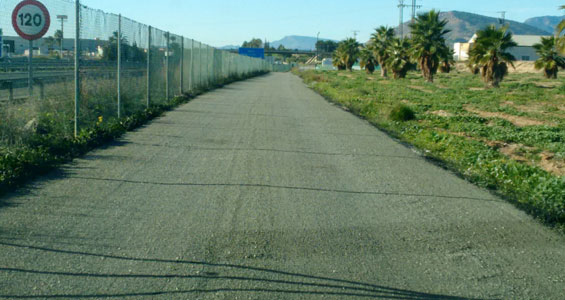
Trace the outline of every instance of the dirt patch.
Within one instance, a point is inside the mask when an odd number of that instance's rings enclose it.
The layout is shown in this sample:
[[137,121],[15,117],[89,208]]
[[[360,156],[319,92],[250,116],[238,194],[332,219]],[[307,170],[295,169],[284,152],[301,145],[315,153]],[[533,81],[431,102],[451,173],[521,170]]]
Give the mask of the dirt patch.
[[478,141],[496,149],[501,153],[514,160],[531,166],[537,166],[554,175],[559,176],[565,176],[565,161],[557,159],[554,154],[548,151],[544,151],[537,156],[540,158],[539,163],[525,156],[529,153],[534,153],[539,150],[534,147],[526,146],[522,144],[516,144],[512,143],[510,144],[500,141],[493,141],[469,136],[463,132],[454,132],[442,129],[436,129],[436,130],[465,138],[471,140]]
[[[544,102],[534,103],[526,105],[518,105],[511,101],[507,101],[501,104],[510,106],[516,109],[521,112],[528,113],[537,113],[556,117],[563,118],[561,111],[565,111],[565,106],[557,106],[557,105]],[[556,108],[556,111],[552,110]]]
[[472,87],[468,89],[471,91],[483,91],[487,89],[483,87],[482,88],[476,87]]
[[500,152],[513,159],[517,161],[525,163],[531,165],[535,165],[554,175],[561,176],[565,176],[565,162],[561,160],[556,159],[554,154],[548,151],[545,151],[539,154],[540,162],[535,162],[530,160],[525,157],[524,152],[532,152],[537,149],[533,147],[528,147],[521,144],[504,144],[499,150]]
[[554,82],[535,82],[534,84],[539,87],[546,88],[555,88],[561,85],[561,83],[556,81]]
[[437,84],[436,87],[442,89],[449,89],[449,87],[445,85],[439,84]]
[[444,110],[440,110],[436,111],[428,112],[430,114],[442,117],[452,117],[455,115],[452,113],[448,112]]
[[549,172],[558,176],[565,176],[565,162],[560,160],[556,159],[554,154],[546,151],[545,151],[540,154],[541,159],[539,165],[545,170]]
[[339,71],[338,76],[350,78],[350,79],[355,77],[352,75],[354,74],[351,74],[347,72],[340,72]]
[[413,89],[421,91],[427,93],[432,93],[434,92],[430,90],[425,88],[425,87],[413,85],[409,85],[408,87]]
[[541,125],[555,126],[555,124],[543,122],[543,121],[532,119],[530,118],[511,115],[499,112],[489,112],[483,111],[469,107],[465,107],[465,110],[476,114],[484,118],[500,118],[506,120],[519,127],[532,126],[543,126]]
[[534,66],[535,62],[531,61],[518,61],[514,63],[515,68],[512,68],[510,65],[508,69],[510,73],[540,73],[540,71],[536,70]]
[[524,155],[525,150],[526,151],[532,151],[536,149],[532,147],[528,147],[521,144],[504,144],[500,147],[499,151],[509,157],[517,161],[522,162],[527,162],[528,160]]
[[[539,74],[541,71],[535,69],[533,61],[518,61],[514,63],[515,68],[511,67],[510,65],[508,69],[509,73],[517,73],[521,74],[526,73],[534,73]],[[456,68],[457,72],[464,73],[470,73],[470,70],[467,65],[467,62],[457,62],[455,65],[455,70]]]

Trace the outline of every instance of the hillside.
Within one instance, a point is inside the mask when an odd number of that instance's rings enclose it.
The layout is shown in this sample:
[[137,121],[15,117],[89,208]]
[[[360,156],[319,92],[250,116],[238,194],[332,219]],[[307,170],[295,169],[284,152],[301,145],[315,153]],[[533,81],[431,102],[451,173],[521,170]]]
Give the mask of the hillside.
[[[287,36],[278,41],[274,41],[270,43],[271,46],[277,48],[281,45],[288,49],[311,50],[315,49],[315,45],[317,41],[317,37],[298,36],[292,35],[294,36]],[[330,40],[326,39],[320,38],[320,40]]]
[[[447,34],[447,40],[449,44],[457,42],[466,42],[474,35],[476,31],[485,27],[491,24],[499,25],[499,19],[471,13],[457,11],[441,12],[441,18],[449,21],[447,28],[451,30],[451,32]],[[550,33],[538,28],[522,23],[510,20],[506,20],[506,23],[510,25],[510,29],[514,34],[521,35],[549,35]],[[408,21],[404,27],[405,33],[409,32]]]
[[537,17],[528,19],[524,23],[531,26],[538,28],[551,33],[555,31],[556,26],[563,20],[565,19],[565,16],[544,16],[540,17]]

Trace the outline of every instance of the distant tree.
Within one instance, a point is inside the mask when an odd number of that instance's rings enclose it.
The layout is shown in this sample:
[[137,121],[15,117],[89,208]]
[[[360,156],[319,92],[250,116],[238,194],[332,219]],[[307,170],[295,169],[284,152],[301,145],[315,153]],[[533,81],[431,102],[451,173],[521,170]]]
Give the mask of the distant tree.
[[[556,37],[558,38],[557,43],[557,47],[563,55],[564,53],[565,55],[565,20],[562,20],[558,25],[556,29]],[[560,9],[565,10],[565,5],[564,5],[560,7]]]
[[413,23],[408,26],[411,28],[412,39],[411,44],[412,44],[411,53],[415,61],[417,61],[423,76],[429,82],[433,82],[433,78],[439,67],[442,55],[446,53],[447,44],[444,35],[451,31],[445,28],[448,22],[447,20],[440,20],[440,12],[432,10],[427,13],[419,14]]
[[253,38],[252,40],[248,42],[249,41],[244,41],[243,45],[242,43],[242,48],[263,48],[263,42],[261,39]]
[[51,36],[46,38],[45,37],[44,41],[47,46],[49,50],[52,50],[57,43],[54,37]]
[[372,74],[375,70],[375,69],[379,64],[377,60],[374,55],[374,51],[373,46],[369,44],[361,49],[360,54],[360,67],[365,69],[368,74]]
[[477,63],[470,60],[469,62],[468,60],[467,66],[472,74],[475,75],[481,74],[480,73],[480,68]]
[[440,63],[439,70],[443,73],[450,73],[452,69],[452,66],[455,65],[454,52],[451,48],[447,47],[444,47],[441,52],[440,55]]
[[385,26],[381,26],[374,31],[376,32],[372,34],[370,42],[372,45],[375,53],[374,53],[377,60],[381,67],[381,77],[387,77],[388,71],[388,66],[386,63],[389,53],[388,49],[394,37],[394,29]]
[[546,78],[551,78],[556,79],[558,74],[559,68],[565,68],[565,58],[559,55],[557,47],[557,42],[556,38],[552,36],[548,38],[542,37],[541,42],[533,46],[540,58],[535,62],[535,68],[539,70],[543,69]]
[[325,41],[321,40],[316,42],[316,50],[321,53],[332,53],[337,49],[338,45],[339,44],[335,42],[330,40]]
[[277,49],[278,51],[282,51],[287,50],[284,46],[285,45],[280,44],[282,45],[279,45]]
[[53,37],[54,37],[54,39],[59,48],[61,47],[63,40],[63,32],[60,30],[56,30],[56,31]]
[[[120,49],[122,60],[127,61],[131,61],[142,62],[146,60],[146,56],[144,51],[138,47],[136,43],[130,46],[126,37],[121,35],[120,41],[121,39]],[[103,48],[103,59],[110,61],[116,61],[118,56],[117,46],[118,34],[117,30],[113,35],[108,38],[108,42]],[[173,49],[175,44],[177,49],[181,47],[177,43],[170,44],[170,49]],[[170,51],[174,53],[174,50]],[[174,38],[172,36],[171,40]]]
[[353,38],[349,38],[341,42],[340,42],[336,51],[339,52],[339,58],[341,59],[341,63],[345,66],[347,70],[352,71],[352,66],[358,61],[360,49],[359,51],[360,44]]
[[387,59],[385,63],[387,68],[392,72],[395,79],[405,78],[408,71],[412,68],[412,64],[410,60],[410,55],[409,50],[411,47],[410,43],[408,39],[401,39],[393,37],[390,42],[390,43],[386,49],[386,55]]
[[486,84],[491,87],[499,87],[499,85],[508,72],[508,64],[514,67],[515,57],[507,51],[509,48],[516,47],[517,43],[512,40],[512,33],[508,31],[508,25],[497,29],[493,24],[477,32],[477,38],[475,44],[469,54],[470,58],[470,62],[480,68],[483,79]]

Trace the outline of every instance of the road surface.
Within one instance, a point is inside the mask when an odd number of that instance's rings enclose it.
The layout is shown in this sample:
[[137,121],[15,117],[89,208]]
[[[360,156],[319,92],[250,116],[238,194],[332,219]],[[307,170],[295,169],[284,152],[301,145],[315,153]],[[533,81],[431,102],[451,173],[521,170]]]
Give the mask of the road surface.
[[215,90],[200,97],[105,148],[96,150],[3,200],[0,215],[0,297],[12,299],[108,299],[426,299],[563,299],[565,288],[565,238],[539,224],[510,204],[430,163],[360,119],[329,104],[290,74],[271,74]]

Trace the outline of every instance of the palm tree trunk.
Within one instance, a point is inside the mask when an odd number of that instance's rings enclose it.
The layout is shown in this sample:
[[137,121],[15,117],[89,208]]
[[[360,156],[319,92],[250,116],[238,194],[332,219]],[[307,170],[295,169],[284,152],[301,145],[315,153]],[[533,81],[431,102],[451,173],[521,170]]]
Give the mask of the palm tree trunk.
[[385,68],[385,64],[384,60],[378,60],[379,63],[381,67],[381,77],[386,78],[388,77],[388,72],[386,66]]

